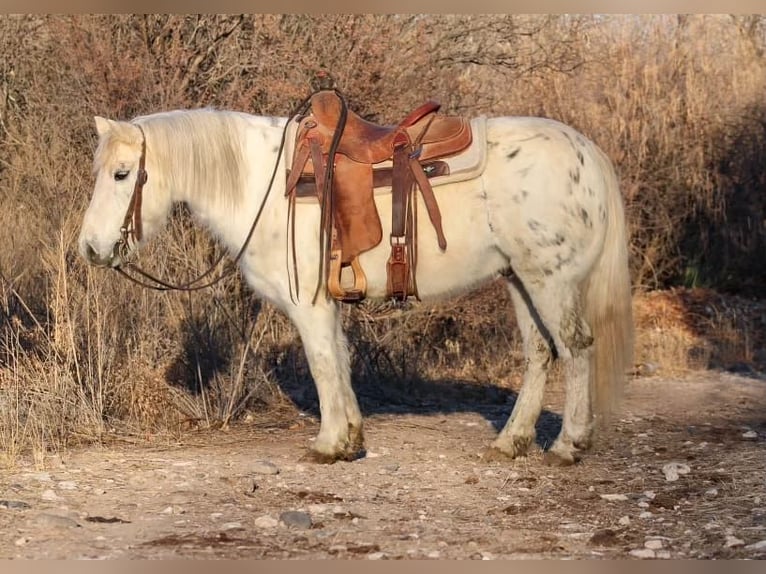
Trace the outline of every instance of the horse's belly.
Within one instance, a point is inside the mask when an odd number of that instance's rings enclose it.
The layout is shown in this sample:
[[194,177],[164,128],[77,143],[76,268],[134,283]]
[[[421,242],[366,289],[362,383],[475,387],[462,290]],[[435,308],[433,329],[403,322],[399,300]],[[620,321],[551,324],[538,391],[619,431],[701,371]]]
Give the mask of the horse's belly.
[[[444,296],[462,291],[496,276],[498,271],[507,266],[507,260],[494,248],[481,183],[477,180],[438,187],[434,189],[442,218],[442,225],[448,248],[444,252],[438,246],[436,234],[419,193],[417,200],[418,211],[416,280],[419,295],[424,298]],[[361,255],[360,260],[368,281],[368,296],[375,298],[386,297],[387,272],[386,266],[391,250],[390,240],[391,224],[391,195],[376,196],[376,202],[383,228],[383,240],[377,247]]]

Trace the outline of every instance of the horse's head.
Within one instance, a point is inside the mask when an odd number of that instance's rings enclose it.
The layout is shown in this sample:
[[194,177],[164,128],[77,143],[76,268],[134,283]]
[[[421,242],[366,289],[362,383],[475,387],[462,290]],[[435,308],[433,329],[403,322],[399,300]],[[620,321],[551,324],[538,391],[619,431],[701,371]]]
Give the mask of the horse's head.
[[89,263],[104,266],[119,266],[131,252],[150,237],[164,222],[170,209],[170,200],[167,193],[162,193],[157,184],[160,178],[153,178],[149,169],[144,169],[147,162],[145,133],[137,124],[96,117],[95,121],[99,140],[94,160],[95,185],[92,197],[84,218],[79,239],[80,253]]

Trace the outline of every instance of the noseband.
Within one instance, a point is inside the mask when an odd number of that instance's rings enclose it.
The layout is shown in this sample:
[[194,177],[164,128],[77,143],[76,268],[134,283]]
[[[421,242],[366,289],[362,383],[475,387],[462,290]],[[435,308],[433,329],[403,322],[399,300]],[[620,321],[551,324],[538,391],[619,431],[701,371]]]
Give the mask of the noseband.
[[130,242],[137,243],[142,239],[142,221],[141,216],[142,194],[143,188],[148,179],[148,175],[145,169],[146,153],[146,138],[143,129],[137,124],[135,124],[141,133],[142,138],[141,151],[136,179],[131,199],[122,224],[120,228],[120,238],[115,246],[115,250],[122,260],[126,260],[130,253]]

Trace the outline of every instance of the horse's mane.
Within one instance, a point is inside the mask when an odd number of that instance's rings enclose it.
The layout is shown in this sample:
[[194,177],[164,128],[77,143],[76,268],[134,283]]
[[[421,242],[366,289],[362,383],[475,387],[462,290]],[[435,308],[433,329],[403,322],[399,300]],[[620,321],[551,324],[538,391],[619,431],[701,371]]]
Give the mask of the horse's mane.
[[[247,168],[244,156],[241,120],[236,112],[228,112],[206,108],[194,110],[176,110],[137,117],[131,122],[141,126],[146,134],[147,146],[147,161],[162,168],[149,173],[149,179],[171,189],[182,189],[189,197],[224,204],[230,208],[238,206],[242,197]],[[110,136],[101,141],[94,160],[94,169],[98,169],[112,158],[117,142],[133,145],[141,145],[137,130],[129,129],[126,124],[125,129],[110,131]]]

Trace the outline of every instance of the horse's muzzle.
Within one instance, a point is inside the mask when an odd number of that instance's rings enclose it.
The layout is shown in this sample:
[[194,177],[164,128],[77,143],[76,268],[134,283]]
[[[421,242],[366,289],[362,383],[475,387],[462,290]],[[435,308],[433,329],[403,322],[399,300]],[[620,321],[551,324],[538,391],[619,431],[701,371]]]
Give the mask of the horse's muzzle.
[[83,242],[80,246],[80,252],[82,256],[89,264],[104,267],[114,267],[120,265],[120,258],[115,249],[111,250],[105,255],[100,254],[89,242]]

